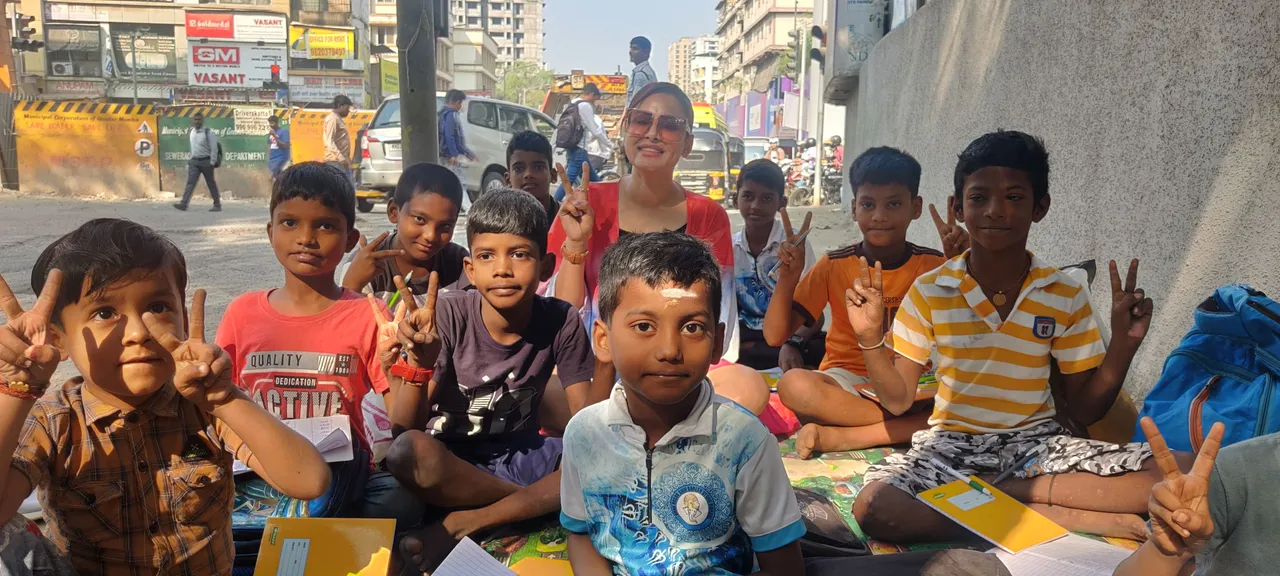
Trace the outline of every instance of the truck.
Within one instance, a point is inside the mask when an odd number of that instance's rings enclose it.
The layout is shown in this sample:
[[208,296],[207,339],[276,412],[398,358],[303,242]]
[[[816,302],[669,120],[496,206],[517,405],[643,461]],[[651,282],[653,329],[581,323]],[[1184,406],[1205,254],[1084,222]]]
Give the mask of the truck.
[[[619,147],[622,118],[625,110],[628,78],[624,75],[589,75],[580,70],[574,70],[569,74],[556,75],[552,86],[544,99],[541,110],[546,115],[558,120],[561,114],[573,100],[581,96],[583,88],[587,83],[593,83],[600,89],[602,96],[594,105],[597,117],[602,121],[607,134],[614,143],[615,151]],[[611,166],[613,158],[609,158],[604,166]],[[610,171],[604,167],[605,173]]]

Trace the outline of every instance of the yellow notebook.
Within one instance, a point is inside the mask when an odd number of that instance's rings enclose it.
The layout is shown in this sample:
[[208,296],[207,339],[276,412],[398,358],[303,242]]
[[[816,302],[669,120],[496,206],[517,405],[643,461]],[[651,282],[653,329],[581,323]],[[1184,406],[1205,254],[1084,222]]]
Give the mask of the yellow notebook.
[[957,480],[934,489],[918,493],[918,498],[941,513],[1008,552],[1013,553],[1068,535],[1068,531],[1016,500],[972,475],[970,479],[976,481],[991,493],[984,494],[972,488],[968,483]]
[[562,560],[530,557],[522,560],[511,566],[511,570],[519,576],[574,576],[570,564],[567,560]]
[[384,576],[388,573],[395,521],[388,519],[271,518],[267,521],[254,573],[263,576],[300,576],[314,574],[330,574],[342,576]]

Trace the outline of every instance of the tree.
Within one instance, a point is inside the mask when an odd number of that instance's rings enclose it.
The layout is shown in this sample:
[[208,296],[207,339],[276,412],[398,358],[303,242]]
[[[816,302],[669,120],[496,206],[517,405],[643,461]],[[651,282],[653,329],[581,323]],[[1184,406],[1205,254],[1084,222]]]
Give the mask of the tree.
[[502,100],[523,105],[536,105],[541,103],[547,92],[552,88],[554,81],[554,75],[552,71],[543,69],[535,63],[526,61],[516,61],[507,67],[500,76],[497,82],[495,93],[496,98]]

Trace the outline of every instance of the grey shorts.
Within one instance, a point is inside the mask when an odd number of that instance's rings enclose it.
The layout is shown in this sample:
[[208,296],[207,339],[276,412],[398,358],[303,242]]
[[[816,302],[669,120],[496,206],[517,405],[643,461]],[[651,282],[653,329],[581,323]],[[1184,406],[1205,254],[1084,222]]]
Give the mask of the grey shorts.
[[870,467],[863,478],[865,482],[886,482],[913,495],[956,480],[953,476],[935,466],[929,459],[935,457],[964,474],[981,475],[999,475],[1034,448],[1044,445],[1040,457],[1014,473],[1014,478],[1029,478],[1043,475],[1085,472],[1101,476],[1114,476],[1140,470],[1152,453],[1147,443],[1116,444],[1073,437],[1055,421],[1048,420],[1022,431],[985,434],[977,434],[931,429],[916,432],[912,438],[912,447],[908,452],[892,454],[879,464]]
[[817,372],[831,378],[844,390],[862,398],[862,396],[855,388],[855,386],[870,383],[869,378],[842,368],[834,367],[823,370]]

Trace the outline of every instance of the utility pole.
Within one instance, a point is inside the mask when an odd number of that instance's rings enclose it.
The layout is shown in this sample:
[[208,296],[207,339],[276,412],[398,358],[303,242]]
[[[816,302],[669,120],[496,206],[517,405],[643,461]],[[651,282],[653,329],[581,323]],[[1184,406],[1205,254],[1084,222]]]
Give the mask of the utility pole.
[[796,0],[794,18],[797,30],[796,39],[798,53],[796,57],[799,61],[799,102],[797,140],[804,143],[805,116],[805,102],[807,78],[807,63],[809,59],[806,49],[808,34],[799,35],[799,22],[800,16],[798,0]]
[[398,25],[397,44],[400,72],[400,93],[403,166],[424,162],[439,162],[436,92],[436,28],[433,21],[435,3],[443,0],[397,0],[397,19]]
[[136,32],[132,32],[129,37],[130,39],[131,71],[132,87],[133,91],[132,104],[137,106],[139,98],[139,91],[137,75],[136,49],[137,37]]

